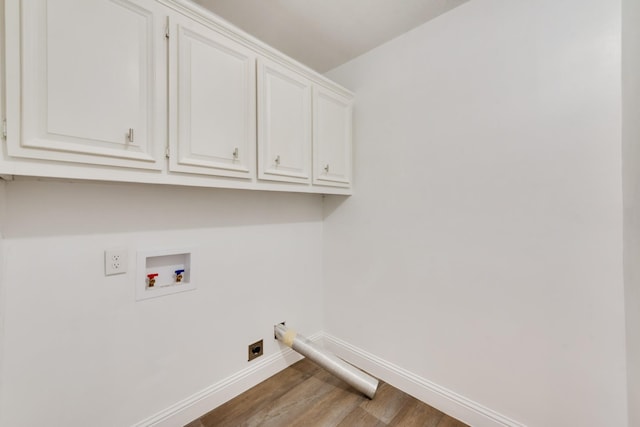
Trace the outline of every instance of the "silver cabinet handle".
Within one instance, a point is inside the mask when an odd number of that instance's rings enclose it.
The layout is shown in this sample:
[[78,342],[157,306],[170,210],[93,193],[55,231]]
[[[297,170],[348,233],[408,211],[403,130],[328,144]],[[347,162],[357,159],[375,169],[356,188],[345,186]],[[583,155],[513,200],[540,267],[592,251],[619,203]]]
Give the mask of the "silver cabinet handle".
[[327,165],[323,168],[325,172],[325,173],[329,173],[329,164],[325,164]]
[[130,142],[134,142],[134,130],[133,128],[129,128],[127,136],[128,141]]
[[239,156],[239,151],[237,147],[234,150],[233,154],[233,158],[234,160],[238,160]]
[[277,166],[281,165],[280,164],[280,156],[278,155],[275,160],[276,167]]

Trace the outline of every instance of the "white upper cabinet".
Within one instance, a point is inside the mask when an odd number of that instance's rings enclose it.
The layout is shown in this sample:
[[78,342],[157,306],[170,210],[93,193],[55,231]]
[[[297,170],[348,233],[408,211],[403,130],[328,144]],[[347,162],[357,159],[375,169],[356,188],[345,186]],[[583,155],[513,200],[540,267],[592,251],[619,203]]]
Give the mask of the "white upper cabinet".
[[251,179],[255,174],[256,130],[256,103],[255,53],[215,31],[187,18],[171,17],[170,82],[170,171]]
[[148,169],[161,169],[162,151],[155,142],[165,140],[166,108],[166,46],[164,31],[166,16],[158,13],[159,4],[152,0],[95,0],[89,1],[67,0],[7,1],[6,11],[7,39],[7,121],[15,137],[7,139],[9,156]]
[[349,187],[351,183],[352,143],[352,99],[321,87],[315,86],[313,94],[313,183],[317,185],[325,185],[343,187]]
[[5,16],[0,21],[0,39],[4,44],[4,56],[0,55],[0,117],[6,121],[0,141],[0,176],[14,175],[227,188],[351,195],[351,131],[352,97],[351,93],[187,0],[0,0]]
[[311,83],[307,78],[285,67],[268,60],[258,59],[258,170],[260,179],[301,183],[311,183]]

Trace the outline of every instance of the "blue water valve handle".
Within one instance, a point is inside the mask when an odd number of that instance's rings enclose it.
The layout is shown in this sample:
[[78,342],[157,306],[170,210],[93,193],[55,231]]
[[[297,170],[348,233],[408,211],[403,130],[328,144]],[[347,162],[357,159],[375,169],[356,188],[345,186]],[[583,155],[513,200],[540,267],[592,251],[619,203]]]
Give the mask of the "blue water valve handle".
[[181,270],[175,270],[175,274],[178,275],[182,274],[182,272],[183,274],[185,270],[183,269],[179,269]]

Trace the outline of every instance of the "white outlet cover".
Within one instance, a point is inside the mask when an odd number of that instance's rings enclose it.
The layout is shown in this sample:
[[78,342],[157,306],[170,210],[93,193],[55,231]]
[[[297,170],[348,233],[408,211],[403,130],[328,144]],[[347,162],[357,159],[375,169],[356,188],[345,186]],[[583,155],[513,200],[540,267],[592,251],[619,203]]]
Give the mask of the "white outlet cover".
[[128,255],[126,249],[112,249],[110,250],[105,250],[105,276],[107,276],[125,273],[127,272],[128,262]]

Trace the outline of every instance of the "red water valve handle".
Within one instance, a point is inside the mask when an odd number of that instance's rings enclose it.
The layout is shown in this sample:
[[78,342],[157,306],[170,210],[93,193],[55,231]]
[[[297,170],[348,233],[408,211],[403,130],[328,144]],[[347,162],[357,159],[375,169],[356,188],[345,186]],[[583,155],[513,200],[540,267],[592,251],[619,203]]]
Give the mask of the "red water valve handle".
[[152,273],[154,274],[149,274],[147,275],[148,279],[148,287],[154,287],[156,281],[155,277],[159,276],[158,275],[158,273]]

